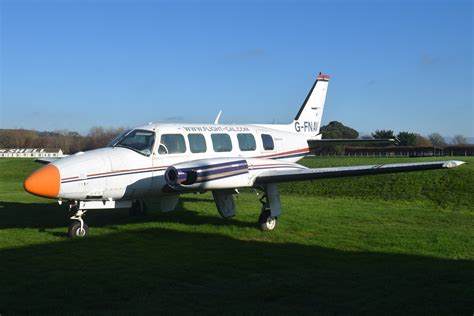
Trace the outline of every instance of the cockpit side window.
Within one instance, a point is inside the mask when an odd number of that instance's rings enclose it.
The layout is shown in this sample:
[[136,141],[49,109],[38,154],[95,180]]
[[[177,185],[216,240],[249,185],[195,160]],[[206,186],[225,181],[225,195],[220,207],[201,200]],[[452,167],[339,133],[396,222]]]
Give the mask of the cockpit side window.
[[141,154],[146,156],[150,156],[152,152],[153,146],[155,139],[155,132],[147,130],[133,130],[127,134],[114,145],[114,147],[121,147],[130,149],[135,151]]
[[162,136],[161,134],[160,144],[158,149],[158,153],[162,155],[164,154],[168,154],[185,153],[186,151],[186,147],[185,143],[184,136],[180,134],[163,134]]

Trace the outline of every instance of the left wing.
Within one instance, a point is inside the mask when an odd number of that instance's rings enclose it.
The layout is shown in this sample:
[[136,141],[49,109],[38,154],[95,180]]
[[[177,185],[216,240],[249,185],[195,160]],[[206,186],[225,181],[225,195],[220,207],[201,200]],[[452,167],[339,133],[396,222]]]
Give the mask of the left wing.
[[261,174],[256,177],[254,184],[263,184],[285,182],[311,180],[330,178],[346,177],[381,174],[391,173],[406,172],[451,168],[458,167],[466,162],[461,161],[451,160],[449,161],[428,162],[410,163],[384,164],[378,165],[369,165],[342,167],[318,168],[310,169],[288,170],[279,170],[269,171]]

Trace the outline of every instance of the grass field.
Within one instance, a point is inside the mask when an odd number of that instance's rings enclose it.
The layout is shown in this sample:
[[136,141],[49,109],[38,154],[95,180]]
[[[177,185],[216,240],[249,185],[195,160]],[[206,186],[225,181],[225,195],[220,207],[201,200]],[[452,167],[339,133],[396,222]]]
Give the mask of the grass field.
[[[1,159],[0,164],[0,311],[1,316],[20,313],[49,314],[233,313],[326,314],[383,313],[394,314],[444,314],[473,315],[474,307],[474,159],[458,157],[469,163],[454,170],[442,170],[417,173],[325,180],[281,185],[283,212],[277,229],[270,233],[261,232],[255,227],[260,205],[254,192],[242,192],[237,199],[238,214],[231,220],[220,219],[210,194],[184,196],[177,211],[164,214],[157,211],[152,200],[148,204],[148,215],[140,218],[129,217],[126,210],[89,212],[85,219],[90,227],[90,237],[82,240],[69,240],[66,236],[69,215],[65,207],[51,201],[31,196],[22,191],[22,180],[39,165],[27,160]],[[311,167],[410,161],[423,159],[307,158],[302,163]]]

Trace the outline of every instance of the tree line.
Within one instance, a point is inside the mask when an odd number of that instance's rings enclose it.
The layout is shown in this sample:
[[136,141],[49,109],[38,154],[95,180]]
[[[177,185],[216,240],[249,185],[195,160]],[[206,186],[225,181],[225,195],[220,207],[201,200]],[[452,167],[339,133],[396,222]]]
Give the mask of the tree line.
[[101,127],[92,127],[86,135],[82,135],[76,132],[67,130],[58,130],[53,132],[22,129],[0,129],[0,148],[61,148],[65,154],[70,154],[80,151],[85,151],[105,146],[118,135],[126,129],[120,127],[118,128],[111,127],[107,128]]
[[397,145],[404,146],[426,147],[431,146],[442,148],[453,145],[458,146],[467,145],[468,142],[465,136],[459,134],[454,136],[454,137],[449,144],[439,133],[434,133],[424,136],[414,132],[402,131],[397,134],[395,134],[393,130],[385,129],[376,130],[369,135],[360,136],[358,131],[337,121],[333,121],[328,124],[321,127],[321,131],[323,139],[355,139],[359,138],[364,139],[397,139]]

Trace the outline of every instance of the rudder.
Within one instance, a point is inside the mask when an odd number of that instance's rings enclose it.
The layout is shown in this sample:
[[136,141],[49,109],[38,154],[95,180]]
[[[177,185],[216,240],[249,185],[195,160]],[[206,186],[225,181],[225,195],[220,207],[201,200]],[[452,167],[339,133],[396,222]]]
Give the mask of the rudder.
[[320,127],[328,86],[329,76],[320,73],[314,83],[293,122],[294,129],[298,133],[314,136],[319,134]]

